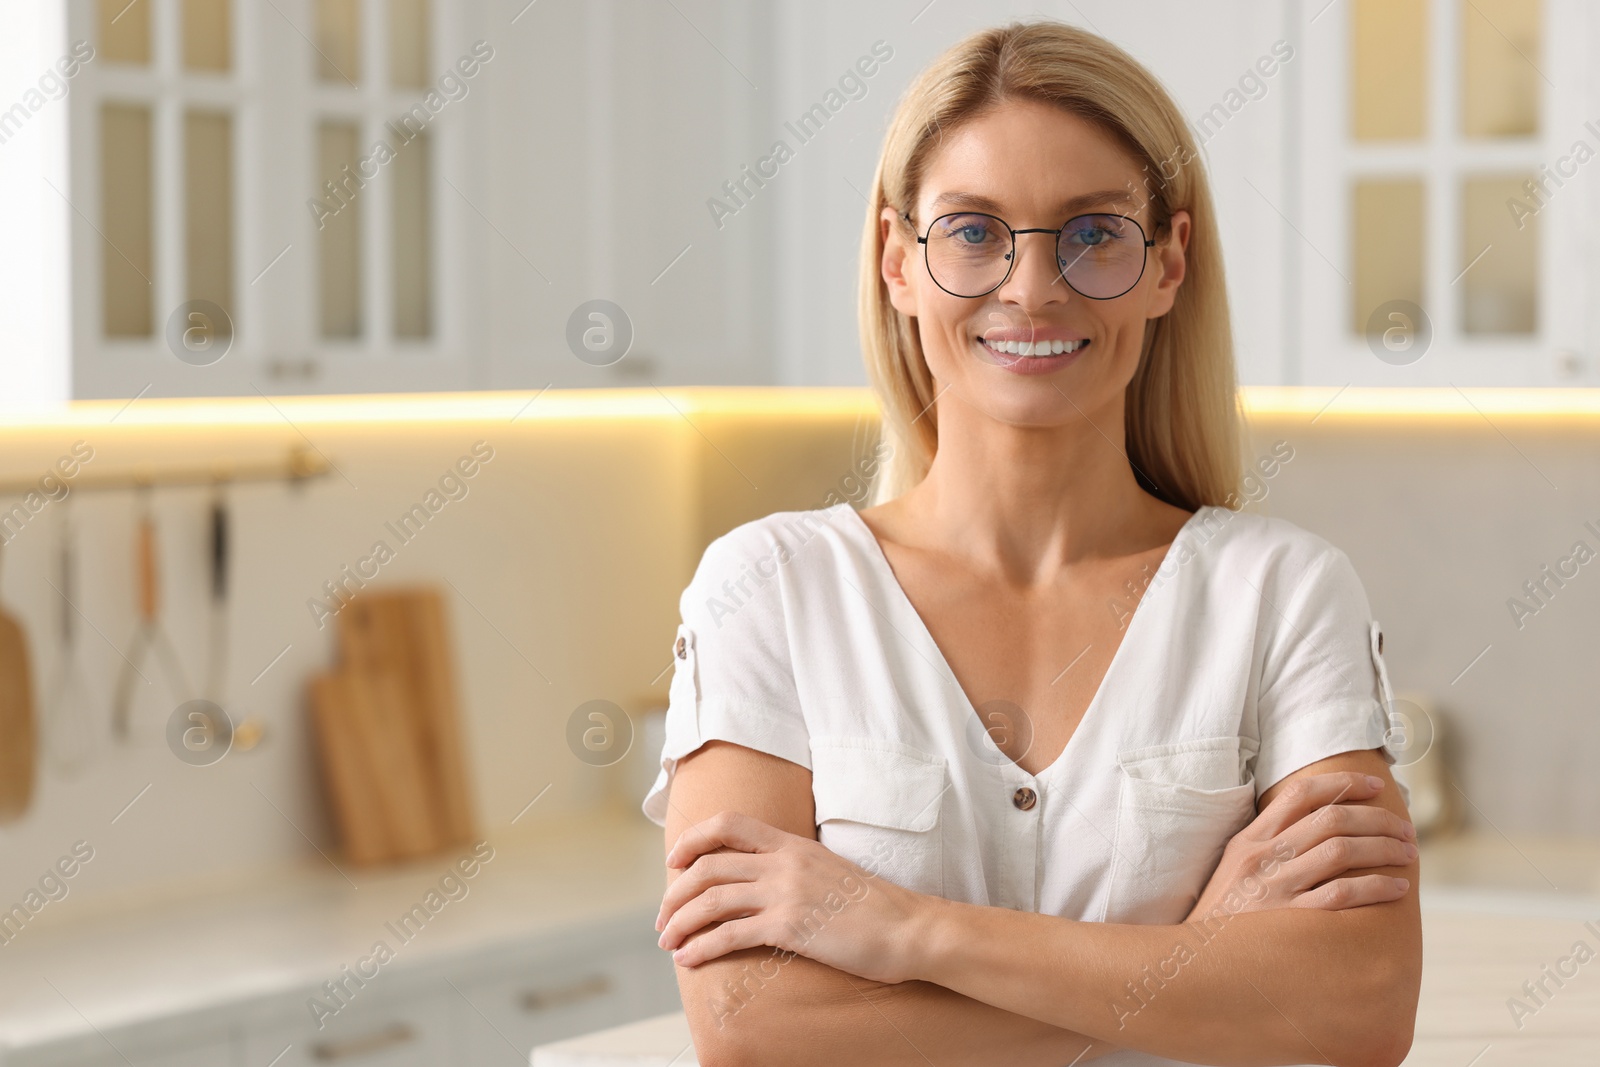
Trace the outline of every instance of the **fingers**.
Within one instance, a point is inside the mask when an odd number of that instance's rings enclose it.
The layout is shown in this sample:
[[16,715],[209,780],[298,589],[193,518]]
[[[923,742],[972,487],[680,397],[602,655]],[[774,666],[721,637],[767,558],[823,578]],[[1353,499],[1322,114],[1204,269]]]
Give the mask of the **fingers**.
[[666,888],[655,926],[660,931],[676,910],[714,886],[740,882],[749,882],[755,879],[760,866],[758,857],[746,854],[726,856],[714,854],[698,858]]
[[694,967],[732,952],[747,948],[762,946],[768,943],[760,934],[757,920],[750,918],[729,921],[694,938],[673,953],[673,962],[684,967]]
[[1275,837],[1310,813],[1331,804],[1370,799],[1383,789],[1383,779],[1362,773],[1342,771],[1311,775],[1289,782],[1252,824],[1250,829],[1267,838]]
[[1342,875],[1349,871],[1375,867],[1406,867],[1416,859],[1418,849],[1410,842],[1384,836],[1332,837],[1299,856],[1283,864],[1281,870],[1296,893]]
[[1415,830],[1413,824],[1390,811],[1371,805],[1338,803],[1326,806],[1311,812],[1279,835],[1279,840],[1288,846],[1294,856],[1303,855],[1324,842],[1336,837],[1382,837],[1402,841],[1415,841]]
[[667,923],[658,942],[663,949],[675,950],[689,937],[709,924],[747,917],[759,910],[760,887],[753,883],[742,882],[712,886],[677,909]]
[[1409,880],[1383,875],[1366,875],[1336,879],[1295,897],[1289,906],[1331,911],[1341,910],[1397,900],[1404,896],[1409,888]]
[[785,840],[793,836],[753,817],[739,812],[724,811],[689,827],[681,834],[666,857],[666,865],[671,868],[685,868],[699,856],[725,847],[745,852],[771,852],[782,846]]

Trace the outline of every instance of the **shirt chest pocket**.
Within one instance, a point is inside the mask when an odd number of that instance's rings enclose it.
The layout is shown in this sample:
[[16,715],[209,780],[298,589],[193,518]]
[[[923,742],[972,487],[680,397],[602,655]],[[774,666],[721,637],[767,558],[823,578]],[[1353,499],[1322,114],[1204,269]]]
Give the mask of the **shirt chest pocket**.
[[1242,781],[1246,760],[1255,753],[1255,741],[1230,735],[1122,751],[1118,755],[1120,785],[1105,921],[1145,924],[1169,924],[1183,921],[1211,876],[1228,841],[1255,817],[1254,777]]
[[869,739],[812,737],[811,746],[814,803],[820,843],[874,875],[913,891],[942,896],[944,887],[940,807],[949,783],[945,759],[892,742]]

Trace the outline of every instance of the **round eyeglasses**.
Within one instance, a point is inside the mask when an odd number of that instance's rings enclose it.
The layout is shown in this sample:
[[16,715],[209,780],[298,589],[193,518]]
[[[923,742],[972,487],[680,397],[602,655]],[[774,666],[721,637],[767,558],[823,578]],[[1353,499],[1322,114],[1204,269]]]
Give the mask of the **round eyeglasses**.
[[[1058,274],[1078,294],[1096,300],[1114,299],[1130,291],[1142,277],[1147,258],[1146,250],[1155,244],[1135,219],[1119,214],[1083,214],[1070,219],[1059,229],[1038,228],[1013,229],[998,216],[963,211],[937,217],[917,240],[924,246],[928,273],[943,291],[962,298],[980,298],[1003,286],[1015,263],[1015,237],[1020,234],[1045,233],[1056,236]],[[911,222],[908,212],[901,217]]]

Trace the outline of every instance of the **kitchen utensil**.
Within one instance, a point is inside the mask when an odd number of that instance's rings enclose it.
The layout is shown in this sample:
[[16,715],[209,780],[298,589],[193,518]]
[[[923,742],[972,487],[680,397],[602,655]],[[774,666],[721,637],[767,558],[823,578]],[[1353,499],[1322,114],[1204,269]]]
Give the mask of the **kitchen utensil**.
[[228,578],[228,514],[222,489],[219,484],[212,501],[209,514],[210,613],[207,670],[205,690],[207,698],[222,707],[228,647],[228,618],[227,614]]
[[138,491],[139,507],[135,546],[139,620],[118,674],[113,705],[113,725],[118,742],[127,743],[131,735],[132,685],[136,675],[149,682],[140,669],[140,664],[147,664],[152,651],[166,678],[174,709],[188,700],[191,689],[174,646],[161,623],[159,597],[159,553],[155,526],[150,507],[148,486]]
[[435,586],[404,589],[365,589],[338,615],[343,658],[352,668],[394,673],[403,680],[401,722],[412,731],[418,748],[424,755],[424,785],[440,817],[445,843],[462,843],[474,837],[474,821],[457,709],[456,686],[442,596]]
[[346,667],[340,672],[319,677],[313,681],[313,709],[342,838],[352,862],[407,859],[436,852],[444,843],[428,793],[419,787],[424,778],[424,756],[403,720],[407,703],[404,692],[405,679],[393,671]]
[[99,738],[90,709],[93,703],[79,658],[76,621],[77,611],[77,570],[75,536],[70,496],[62,503],[63,513],[57,557],[57,591],[60,595],[60,647],[59,664],[44,718],[45,750],[53,769],[68,775],[80,772],[98,750]]
[[30,664],[25,633],[14,617],[0,608],[0,822],[8,822],[21,817],[31,802],[35,775],[36,732]]
[[373,751],[356,717],[349,713],[350,700],[346,691],[346,678],[341,672],[312,677],[309,687],[311,720],[316,739],[325,790],[330,801],[344,856],[352,863],[363,865],[381,862],[389,858],[391,851],[387,821],[376,785],[380,776]]
[[[204,690],[209,700],[227,712],[226,675],[230,641],[228,601],[230,588],[229,563],[231,551],[231,523],[224,482],[217,482],[209,511],[209,546],[210,600],[206,681]],[[264,735],[264,728],[258,716],[247,714],[232,724],[232,751],[246,751],[254,747]]]

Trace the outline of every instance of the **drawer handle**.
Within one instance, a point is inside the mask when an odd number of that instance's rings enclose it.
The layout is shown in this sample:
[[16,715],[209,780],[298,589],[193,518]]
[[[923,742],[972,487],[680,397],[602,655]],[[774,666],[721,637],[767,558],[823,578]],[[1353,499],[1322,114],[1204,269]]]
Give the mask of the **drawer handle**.
[[387,1028],[361,1037],[340,1041],[320,1042],[312,1045],[310,1050],[313,1058],[320,1061],[333,1061],[366,1054],[410,1042],[417,1036],[411,1027],[403,1023],[397,1023]]
[[569,1005],[603,995],[611,991],[613,981],[606,975],[596,975],[565,986],[529,991],[522,994],[521,1000],[523,1009],[529,1012],[536,1012]]

